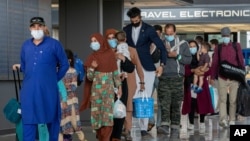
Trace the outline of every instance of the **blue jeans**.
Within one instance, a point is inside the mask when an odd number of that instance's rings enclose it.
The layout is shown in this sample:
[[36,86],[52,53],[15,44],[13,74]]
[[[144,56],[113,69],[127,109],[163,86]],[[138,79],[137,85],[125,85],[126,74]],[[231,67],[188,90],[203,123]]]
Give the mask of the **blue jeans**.
[[[156,125],[157,127],[161,126],[161,108],[159,102],[159,97],[157,92],[157,120]],[[151,96],[152,97],[155,90],[157,91],[159,81],[158,77],[155,77],[153,88]],[[153,117],[151,118],[149,118],[149,124],[155,124],[155,118]]]

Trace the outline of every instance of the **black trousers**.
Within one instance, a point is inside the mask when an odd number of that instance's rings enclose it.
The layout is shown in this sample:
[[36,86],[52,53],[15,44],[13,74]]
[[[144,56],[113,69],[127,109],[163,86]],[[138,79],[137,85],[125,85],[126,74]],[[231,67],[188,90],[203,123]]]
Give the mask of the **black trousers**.
[[[190,107],[191,105],[191,110],[189,114],[189,120],[190,124],[194,124],[194,119],[195,113],[197,106],[197,99],[196,98],[192,98],[191,100],[191,104]],[[204,123],[205,115],[206,114],[200,114],[200,123]]]
[[[112,138],[121,139],[121,136],[124,123],[125,119],[126,118],[117,119],[119,118],[114,118],[113,122],[114,121],[113,129],[111,137],[112,140]],[[122,95],[120,99],[124,104],[126,107],[127,103],[128,95],[128,90],[127,81],[125,78],[122,82]],[[115,97],[115,100],[117,100],[117,97]]]

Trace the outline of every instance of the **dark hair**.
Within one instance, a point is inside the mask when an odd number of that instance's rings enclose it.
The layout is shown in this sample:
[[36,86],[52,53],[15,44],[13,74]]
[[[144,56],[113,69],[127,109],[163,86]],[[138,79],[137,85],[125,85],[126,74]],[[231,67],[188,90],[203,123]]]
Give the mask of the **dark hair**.
[[128,10],[130,11],[127,12],[127,16],[131,18],[134,18],[138,16],[140,17],[141,15],[141,10],[139,8],[135,7],[132,8]]
[[175,32],[176,32],[176,28],[175,24],[171,23],[167,23],[165,26],[164,30],[166,30],[168,28],[172,27],[174,31]]
[[211,39],[210,42],[211,44],[218,45],[219,43],[217,39]]
[[71,60],[70,62],[70,66],[73,67],[74,67],[74,56],[73,52],[69,49],[65,49],[65,52],[67,56],[67,58]]
[[196,36],[195,40],[199,42],[200,43],[201,43],[205,40],[204,39],[202,36]]
[[120,31],[116,33],[115,36],[118,41],[126,41],[126,33],[124,31]]
[[160,25],[155,25],[153,26],[156,31],[159,30],[161,33],[162,31],[162,26]]
[[209,43],[208,42],[204,42],[201,44],[208,52],[210,48],[211,48]]

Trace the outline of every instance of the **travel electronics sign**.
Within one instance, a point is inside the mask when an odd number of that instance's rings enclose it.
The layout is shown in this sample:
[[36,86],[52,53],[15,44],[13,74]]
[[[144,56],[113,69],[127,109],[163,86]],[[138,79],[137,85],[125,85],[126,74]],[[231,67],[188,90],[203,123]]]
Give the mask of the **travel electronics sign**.
[[[145,21],[160,22],[167,22],[184,23],[182,22],[189,23],[241,23],[249,23],[250,21],[250,6],[227,6],[219,7],[215,6],[213,7],[194,7],[172,8],[141,8],[141,13],[142,19]],[[124,14],[124,19],[125,23],[130,21],[127,15],[126,14],[129,9],[125,9]]]

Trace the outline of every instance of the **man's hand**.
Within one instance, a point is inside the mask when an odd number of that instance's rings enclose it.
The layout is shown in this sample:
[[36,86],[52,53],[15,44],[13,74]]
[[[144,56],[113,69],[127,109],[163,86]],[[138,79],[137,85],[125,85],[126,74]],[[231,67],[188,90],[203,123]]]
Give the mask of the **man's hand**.
[[145,83],[141,83],[140,86],[140,90],[143,91],[145,90]]
[[156,70],[156,72],[155,72],[157,77],[160,77],[162,75],[163,71],[163,66],[159,66]]
[[20,64],[14,64],[12,67],[13,70],[17,70],[17,68],[20,69]]
[[168,52],[168,57],[176,58],[177,56],[177,52],[175,51],[171,51],[173,52]]

